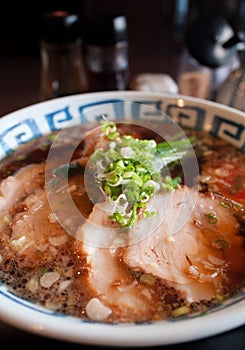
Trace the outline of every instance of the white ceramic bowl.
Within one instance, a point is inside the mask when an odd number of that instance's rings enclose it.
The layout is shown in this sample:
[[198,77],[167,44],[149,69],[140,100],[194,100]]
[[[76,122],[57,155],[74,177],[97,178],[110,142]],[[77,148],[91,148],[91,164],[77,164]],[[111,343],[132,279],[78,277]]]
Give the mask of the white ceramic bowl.
[[[178,95],[168,95],[170,94],[126,91],[124,92],[109,92],[93,93],[70,96],[36,104],[14,112],[0,119],[0,159],[17,147],[17,146],[41,135],[57,129],[61,129],[78,122],[83,123],[96,120],[98,115],[105,114],[113,120],[124,112],[127,119],[129,110],[122,106],[130,106],[130,115],[136,120],[143,117],[154,120],[162,116],[159,110],[167,114],[180,125],[208,131],[213,135],[223,138],[245,153],[245,113],[209,101]],[[85,344],[93,344],[113,346],[148,346],[172,344],[199,339],[230,330],[245,323],[245,301],[242,295],[209,312],[204,316],[195,316],[173,321],[163,321],[151,324],[128,324],[110,325],[87,322],[71,317],[67,317],[37,306],[21,299],[0,285],[0,318],[11,325],[36,334],[62,340]],[[147,106],[151,106],[150,114]]]

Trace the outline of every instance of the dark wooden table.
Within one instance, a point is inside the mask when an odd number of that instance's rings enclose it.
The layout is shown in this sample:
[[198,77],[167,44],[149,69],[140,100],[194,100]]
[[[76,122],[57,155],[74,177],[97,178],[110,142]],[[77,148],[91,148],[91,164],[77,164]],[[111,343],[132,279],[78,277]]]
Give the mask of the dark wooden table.
[[21,57],[19,58],[0,58],[0,117],[6,114],[39,101],[39,87],[40,65],[40,61],[38,57]]

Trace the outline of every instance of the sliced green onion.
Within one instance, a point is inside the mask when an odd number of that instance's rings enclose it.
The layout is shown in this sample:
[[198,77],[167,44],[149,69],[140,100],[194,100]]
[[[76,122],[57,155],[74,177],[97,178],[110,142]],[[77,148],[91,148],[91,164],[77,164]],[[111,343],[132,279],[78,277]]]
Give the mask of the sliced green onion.
[[[107,195],[114,206],[114,211],[110,218],[115,221],[121,224],[122,227],[130,228],[138,222],[139,211],[143,211],[143,217],[150,217],[157,215],[157,211],[153,210],[149,212],[146,206],[150,199],[154,196],[156,192],[163,189],[167,191],[172,191],[180,186],[181,179],[178,177],[172,179],[170,176],[163,178],[162,173],[163,168],[172,162],[180,161],[178,160],[187,154],[186,146],[190,144],[190,140],[185,140],[173,139],[171,145],[167,142],[157,144],[155,140],[145,140],[135,138],[130,135],[125,135],[121,136],[118,131],[115,123],[105,119],[101,122],[102,126],[102,133],[107,137],[110,142],[107,150],[99,149],[94,152],[90,158],[90,163],[97,168],[92,170],[96,173],[95,179],[100,183],[105,194]],[[124,203],[121,202],[123,197]]]
[[178,317],[186,315],[190,313],[190,308],[187,306],[184,306],[180,307],[172,311],[172,316],[174,317]]
[[212,224],[216,224],[218,220],[217,216],[215,212],[211,212],[207,214],[208,220],[209,223]]
[[222,239],[217,239],[215,242],[217,247],[222,249],[226,249],[229,248],[229,244],[226,240],[221,238]]
[[231,209],[232,208],[232,204],[231,201],[227,200],[222,200],[220,203],[223,208]]

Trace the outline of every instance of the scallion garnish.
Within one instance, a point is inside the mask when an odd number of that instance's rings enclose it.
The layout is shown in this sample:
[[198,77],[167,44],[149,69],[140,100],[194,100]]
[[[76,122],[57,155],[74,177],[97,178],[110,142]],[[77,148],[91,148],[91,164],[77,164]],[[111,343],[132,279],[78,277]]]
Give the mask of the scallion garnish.
[[215,212],[211,212],[207,214],[208,220],[209,223],[212,224],[216,224],[218,220],[217,216]]
[[98,149],[91,155],[90,161],[93,166],[96,181],[99,182],[104,192],[112,202],[114,210],[110,218],[118,223],[123,227],[129,228],[137,223],[140,211],[142,211],[143,217],[151,217],[158,214],[154,208],[149,212],[146,207],[147,203],[154,195],[157,191],[161,190],[172,191],[179,187],[181,181],[180,177],[172,178],[168,176],[163,177],[162,171],[169,163],[177,161],[187,154],[187,149],[191,143],[189,139],[183,140],[175,140],[171,141],[171,146],[168,142],[158,143],[152,139],[137,139],[130,135],[120,135],[114,122],[102,120],[102,132],[107,138],[109,142],[106,149]]

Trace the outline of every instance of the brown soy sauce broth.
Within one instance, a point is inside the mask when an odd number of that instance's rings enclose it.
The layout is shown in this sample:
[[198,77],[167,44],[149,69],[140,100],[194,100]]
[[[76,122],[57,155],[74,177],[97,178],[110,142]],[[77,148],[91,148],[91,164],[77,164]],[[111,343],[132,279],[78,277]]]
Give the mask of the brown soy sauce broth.
[[[31,255],[27,257],[17,249],[11,250],[9,240],[13,238],[13,228],[22,212],[29,213],[29,203],[22,197],[12,206],[8,217],[5,215],[0,218],[4,221],[11,220],[1,227],[0,252],[0,280],[10,290],[25,299],[56,311],[86,319],[85,304],[89,297],[89,292],[86,287],[77,289],[76,285],[79,275],[86,274],[86,267],[82,258],[74,247],[75,239],[70,235],[66,235],[64,230],[51,231],[52,240],[50,245],[50,237],[45,237],[41,243],[50,247],[43,251],[37,247],[31,251]],[[221,197],[227,205],[233,203],[240,226],[240,234],[234,238],[234,243],[225,252],[226,261],[233,261],[227,267],[227,277],[223,290],[227,298],[244,291],[245,283],[245,228],[244,199],[232,195],[228,199]],[[205,132],[186,130],[188,136],[194,135],[198,140],[194,147],[200,167],[200,191],[204,192],[215,189],[223,197],[222,192],[219,187],[213,188],[213,184],[207,181],[206,166],[220,164],[213,161],[211,165],[210,159],[221,159],[223,163],[235,158],[234,165],[240,166],[245,163],[245,156],[233,147],[220,140],[215,139]],[[2,161],[0,165],[0,182],[31,164],[45,164],[53,139],[49,134],[31,142],[20,147],[12,154]],[[160,279],[156,279],[156,283],[151,288],[159,298],[156,304],[156,313],[152,316],[152,320],[156,320],[171,317],[173,309],[190,304],[177,293],[175,289],[168,286]],[[88,145],[89,141],[84,137],[88,134],[93,139],[98,136],[98,130],[96,129],[95,135],[83,126],[67,130],[65,142],[56,143],[62,155],[72,147],[76,147],[71,162],[88,157],[93,147]],[[83,181],[83,168],[76,174],[71,176],[69,180],[70,186],[75,189],[72,193],[72,197],[78,209],[87,217],[92,210],[93,205],[86,194]],[[192,313],[201,312],[218,305],[220,301],[219,299],[201,300],[190,305]],[[149,133],[149,129],[138,126],[133,129],[133,136],[148,139],[155,138],[159,142],[163,141],[153,132]],[[39,283],[43,275],[58,270],[57,276],[51,276],[50,281]],[[130,126],[118,124],[119,130],[127,134],[132,133]],[[174,175],[181,175],[181,171],[177,167],[172,170]],[[48,223],[52,218],[52,214],[48,211]],[[64,244],[59,244],[62,239],[66,240]],[[108,322],[115,322],[110,317]],[[43,188],[42,182],[38,189]],[[218,175],[219,170],[215,169]],[[50,283],[50,287],[46,286]]]

